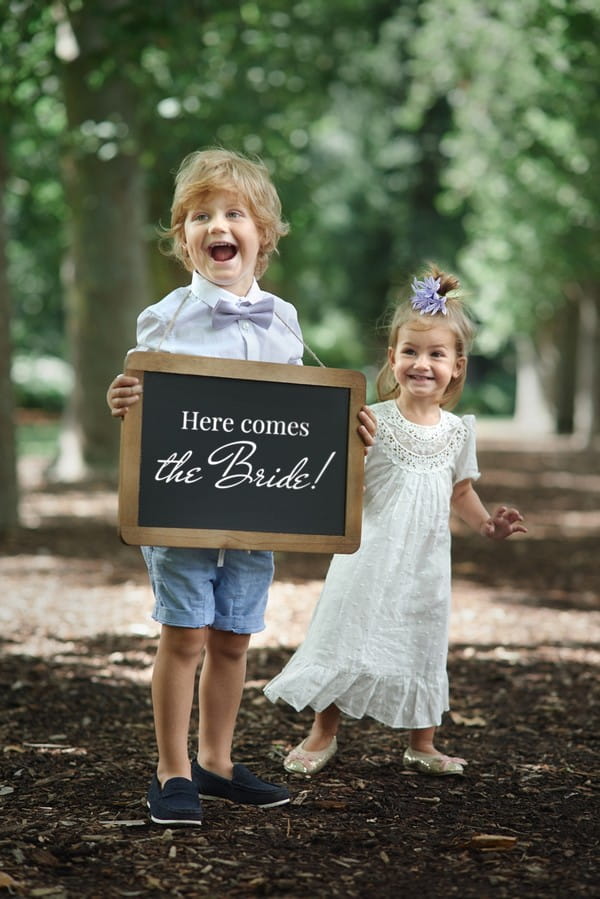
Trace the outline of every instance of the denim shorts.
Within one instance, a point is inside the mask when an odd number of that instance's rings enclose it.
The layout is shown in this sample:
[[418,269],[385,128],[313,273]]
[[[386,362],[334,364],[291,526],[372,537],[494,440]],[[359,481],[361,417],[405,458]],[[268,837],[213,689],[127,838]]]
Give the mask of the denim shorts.
[[264,615],[274,569],[273,552],[261,551],[225,550],[222,565],[218,565],[219,550],[213,549],[141,546],[156,601],[152,616],[159,623],[179,627],[199,628],[207,626],[220,630],[243,634],[257,633],[265,628]]

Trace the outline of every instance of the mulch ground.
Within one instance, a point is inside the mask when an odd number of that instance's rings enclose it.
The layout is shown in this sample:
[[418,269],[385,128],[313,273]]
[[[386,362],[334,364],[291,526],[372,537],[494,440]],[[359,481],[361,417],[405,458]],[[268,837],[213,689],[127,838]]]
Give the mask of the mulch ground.
[[471,760],[464,777],[430,778],[401,771],[400,760],[407,736],[368,720],[344,722],[337,759],[313,779],[285,774],[280,763],[287,750],[304,736],[311,717],[266,701],[261,688],[282,666],[302,637],[328,561],[322,556],[279,556],[267,631],[258,636],[249,655],[247,682],[237,730],[235,757],[265,778],[290,784],[291,804],[268,811],[207,802],[202,828],[161,829],[147,821],[145,794],[156,756],[148,685],[158,632],[148,618],[150,595],[137,549],[119,544],[114,529],[114,492],[103,485],[49,487],[24,468],[23,529],[0,550],[3,597],[0,612],[0,894],[33,897],[372,897],[583,897],[599,896],[597,783],[600,628],[598,557],[600,526],[600,476],[596,454],[578,452],[560,441],[545,449],[489,446],[480,452],[482,498],[491,504],[507,500],[523,510],[531,533],[499,545],[481,541],[454,526],[455,592],[449,661],[452,707],[439,734],[442,746]]

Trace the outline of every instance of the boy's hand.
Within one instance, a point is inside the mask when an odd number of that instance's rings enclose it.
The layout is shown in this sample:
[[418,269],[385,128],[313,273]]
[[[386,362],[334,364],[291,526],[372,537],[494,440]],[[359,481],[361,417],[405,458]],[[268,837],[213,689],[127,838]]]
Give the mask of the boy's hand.
[[106,400],[113,417],[124,417],[130,406],[138,402],[142,391],[142,386],[137,378],[120,374],[111,382],[106,395]]
[[365,446],[365,455],[368,451],[369,447],[375,443],[375,439],[377,428],[377,420],[371,409],[367,406],[363,406],[359,412],[358,417],[361,423],[358,428],[358,432]]
[[522,525],[523,518],[517,509],[501,506],[495,512],[493,516],[484,523],[481,529],[481,534],[492,539],[504,539],[518,532],[527,533],[527,528]]

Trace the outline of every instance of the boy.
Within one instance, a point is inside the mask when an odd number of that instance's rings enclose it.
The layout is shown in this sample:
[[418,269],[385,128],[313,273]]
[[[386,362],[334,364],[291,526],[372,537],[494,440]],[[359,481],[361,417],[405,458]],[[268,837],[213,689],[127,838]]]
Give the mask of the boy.
[[[273,572],[272,552],[142,547],[155,597],[154,618],[162,624],[152,683],[153,708],[159,759],[147,798],[151,819],[158,824],[202,824],[200,798],[219,798],[267,808],[290,802],[287,789],[262,780],[231,760],[232,741],[245,678],[247,651],[251,634],[264,629],[264,612]],[[171,251],[193,275],[189,288],[179,288],[138,316],[137,349],[301,365],[304,347],[294,306],[261,290],[256,280],[265,270],[279,240],[289,230],[281,217],[281,203],[264,165],[227,150],[215,149],[195,152],[184,159],[176,177],[170,228]],[[118,375],[107,390],[107,401],[113,416],[122,417],[139,398],[141,386],[135,378]],[[199,726],[197,758],[189,765],[188,734],[197,668],[205,651],[199,682]],[[372,444],[375,425],[368,408],[361,410],[359,432],[366,446]]]

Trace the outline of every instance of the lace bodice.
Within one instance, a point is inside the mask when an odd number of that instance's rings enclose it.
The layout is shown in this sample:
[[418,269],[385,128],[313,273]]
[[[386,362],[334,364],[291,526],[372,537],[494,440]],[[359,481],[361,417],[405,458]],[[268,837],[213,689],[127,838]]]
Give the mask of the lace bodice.
[[432,426],[422,426],[405,419],[393,399],[373,406],[378,422],[377,441],[388,460],[408,470],[418,472],[430,472],[448,468],[452,464],[466,444],[474,426],[474,416],[466,416],[462,419],[451,413],[441,410],[439,423]]

